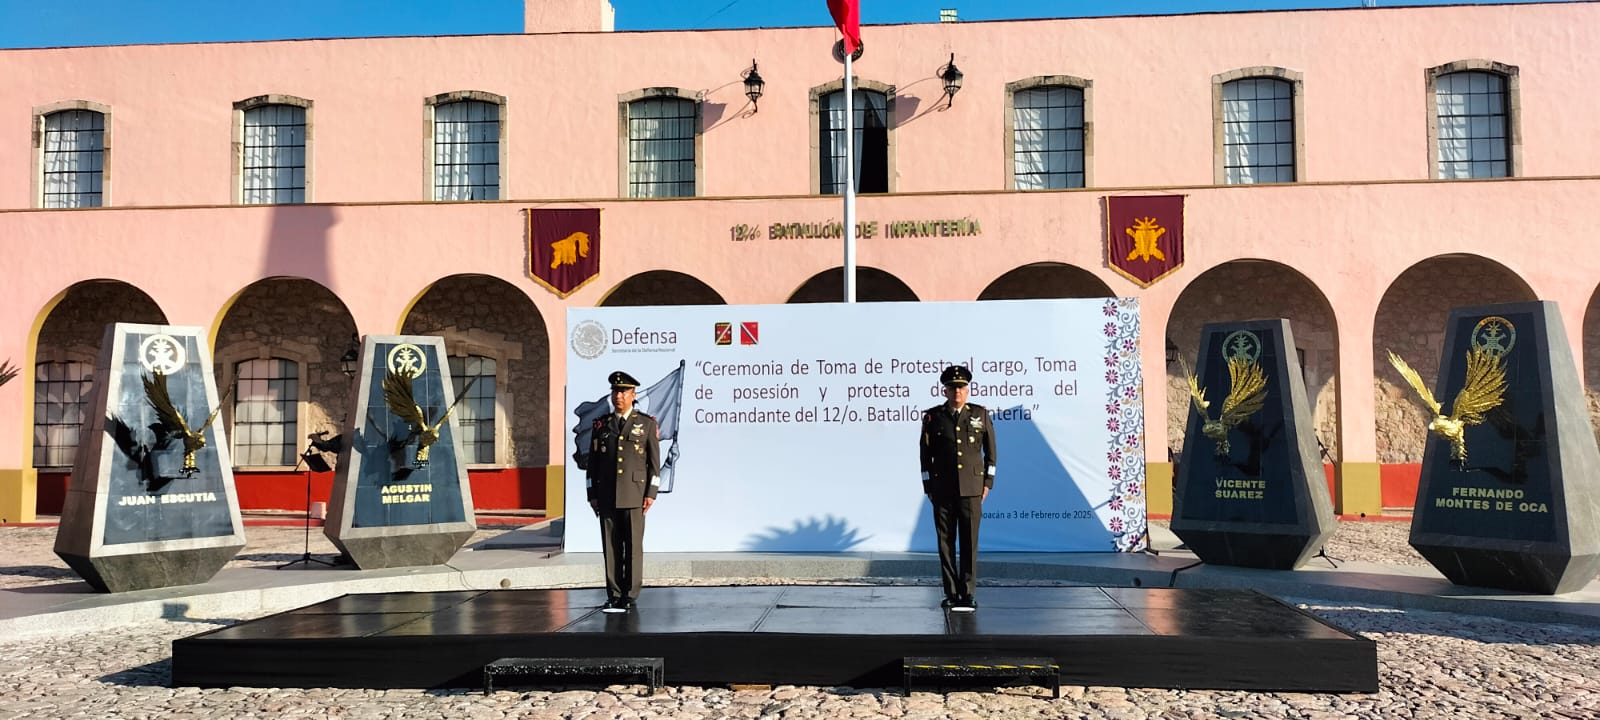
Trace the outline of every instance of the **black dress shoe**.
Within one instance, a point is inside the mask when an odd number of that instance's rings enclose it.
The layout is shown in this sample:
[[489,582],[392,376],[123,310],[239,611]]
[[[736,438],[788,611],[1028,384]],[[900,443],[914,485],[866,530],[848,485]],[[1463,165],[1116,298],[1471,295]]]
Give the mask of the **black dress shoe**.
[[627,612],[624,603],[621,599],[610,598],[601,609],[601,613],[611,614]]
[[946,596],[939,606],[944,609],[950,609],[956,605],[956,598],[952,596]]
[[957,599],[951,609],[954,612],[959,612],[963,613],[970,612],[974,612],[976,608],[976,604],[971,598],[963,596]]
[[636,610],[636,600],[630,597],[622,599],[622,607],[626,610]]

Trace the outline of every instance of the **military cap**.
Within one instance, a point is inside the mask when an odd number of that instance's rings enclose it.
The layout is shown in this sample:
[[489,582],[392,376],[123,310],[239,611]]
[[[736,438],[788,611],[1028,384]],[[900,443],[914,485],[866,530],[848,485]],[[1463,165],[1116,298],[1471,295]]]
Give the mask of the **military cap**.
[[941,384],[948,386],[966,386],[970,381],[972,376],[970,371],[966,366],[960,365],[953,365],[948,367],[941,373],[940,380]]
[[639,386],[639,381],[632,376],[622,371],[615,371],[608,376],[608,380],[613,390],[622,390],[633,389]]

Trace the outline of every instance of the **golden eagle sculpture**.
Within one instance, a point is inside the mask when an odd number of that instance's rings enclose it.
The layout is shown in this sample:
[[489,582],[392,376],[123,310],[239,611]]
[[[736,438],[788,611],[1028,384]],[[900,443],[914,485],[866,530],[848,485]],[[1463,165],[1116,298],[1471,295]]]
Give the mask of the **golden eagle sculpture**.
[[195,454],[207,444],[203,433],[217,419],[221,408],[232,391],[232,386],[223,396],[202,425],[197,429],[191,429],[184,417],[171,400],[166,375],[158,370],[142,377],[147,400],[158,416],[158,423],[152,426],[158,434],[158,443],[163,438],[177,436],[184,443],[184,457],[182,469],[184,477],[193,476],[198,470],[195,461]]
[[1418,394],[1423,403],[1434,415],[1426,428],[1451,442],[1453,459],[1463,464],[1467,456],[1464,432],[1465,427],[1482,423],[1485,418],[1484,414],[1500,405],[1507,387],[1506,370],[1499,353],[1487,348],[1474,348],[1468,351],[1465,382],[1453,401],[1450,416],[1442,415],[1442,407],[1417,372],[1395,353],[1388,351],[1389,361]]
[[407,422],[411,433],[400,445],[408,444],[413,437],[418,441],[413,463],[419,468],[428,464],[431,445],[439,440],[439,428],[445,423],[476,381],[476,377],[472,378],[463,388],[449,408],[436,420],[429,423],[423,410],[414,399],[413,381],[417,376],[413,372],[398,372],[390,371],[386,372],[382,385],[386,405],[393,414]]
[[1205,397],[1206,391],[1199,386],[1199,380],[1185,365],[1184,370],[1194,407],[1202,419],[1202,433],[1214,442],[1216,456],[1227,456],[1230,451],[1228,432],[1249,416],[1261,410],[1265,404],[1267,381],[1264,373],[1259,364],[1240,355],[1227,359],[1230,378],[1230,390],[1223,402],[1220,416],[1214,420],[1207,413],[1210,403]]

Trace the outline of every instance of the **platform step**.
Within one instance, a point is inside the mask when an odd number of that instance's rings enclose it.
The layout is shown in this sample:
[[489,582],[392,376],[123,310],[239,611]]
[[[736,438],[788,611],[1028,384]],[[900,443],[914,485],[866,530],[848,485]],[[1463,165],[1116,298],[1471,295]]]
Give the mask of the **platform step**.
[[663,683],[664,659],[659,657],[580,657],[536,658],[500,658],[483,667],[484,695],[491,694],[495,678],[525,676],[578,677],[593,678],[642,677],[647,685],[647,694],[653,695],[657,686]]
[[946,657],[908,656],[902,658],[905,696],[909,697],[914,679],[933,679],[941,682],[946,679],[983,679],[1006,680],[1025,679],[1046,680],[1054,698],[1060,698],[1060,665],[1051,657]]

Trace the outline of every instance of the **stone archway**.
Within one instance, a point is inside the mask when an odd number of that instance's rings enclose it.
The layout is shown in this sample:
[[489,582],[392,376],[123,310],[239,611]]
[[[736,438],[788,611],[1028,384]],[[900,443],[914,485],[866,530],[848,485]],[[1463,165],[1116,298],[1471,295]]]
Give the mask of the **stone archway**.
[[167,324],[166,316],[152,298],[141,290],[122,281],[110,280],[91,280],[78,283],[69,288],[49,312],[40,328],[37,345],[36,361],[48,361],[50,355],[65,351],[88,355],[91,360],[97,356],[106,324],[118,322],[156,324]]
[[121,281],[100,279],[79,282],[64,291],[40,323],[31,373],[34,385],[24,417],[31,416],[34,442],[25,449],[28,465],[40,469],[36,490],[35,511],[44,514],[59,514],[63,508],[69,474],[82,438],[80,428],[88,416],[87,406],[106,326],[114,322],[167,325],[167,317],[154,300],[145,291]]
[[[1302,274],[1287,265],[1261,260],[1237,260],[1214,267],[1197,277],[1185,288],[1175,303],[1165,334],[1168,347],[1176,347],[1176,355],[1192,364],[1198,355],[1201,330],[1206,323],[1283,318],[1289,319],[1318,437],[1334,459],[1338,459],[1339,418],[1336,401],[1338,381],[1337,362],[1339,340],[1336,314],[1323,292]],[[1180,363],[1169,362],[1166,375],[1168,446],[1175,455],[1181,451],[1190,404],[1187,385]]]
[[1018,267],[1002,275],[991,283],[978,296],[977,300],[1065,298],[1098,298],[1115,296],[1109,286],[1091,272],[1075,266],[1051,262],[1041,262]]
[[[859,302],[873,302],[918,301],[917,296],[905,283],[891,273],[872,267],[858,266],[857,271],[856,296]],[[788,299],[788,303],[842,302],[844,289],[844,272],[842,267],[835,267],[816,274],[803,283]]]
[[[417,301],[403,321],[401,334],[434,335],[444,338],[448,355],[486,368],[483,358],[493,360],[494,393],[482,399],[480,415],[493,411],[492,463],[524,468],[546,466],[550,457],[550,343],[548,327],[537,307],[520,289],[501,279],[484,275],[455,275],[436,281]],[[474,441],[489,442],[484,434],[478,434]]]
[[711,287],[697,278],[683,273],[666,270],[654,270],[636,274],[626,279],[613,288],[598,304],[604,307],[698,305],[715,305],[726,304],[724,298]]
[[1584,371],[1584,383],[1586,400],[1592,425],[1595,429],[1597,440],[1600,440],[1600,288],[1596,288],[1585,310],[1582,332],[1582,347],[1576,351],[1581,353],[1581,358]]
[[1390,364],[1386,351],[1393,350],[1415,368],[1430,388],[1436,382],[1449,312],[1454,307],[1535,300],[1532,290],[1522,278],[1493,260],[1473,255],[1449,255],[1430,258],[1413,265],[1393,281],[1382,298],[1374,321],[1373,354],[1375,406],[1374,410],[1377,455],[1379,463],[1421,463],[1428,419],[1411,389]]
[[[240,291],[219,321],[215,337],[213,360],[219,389],[234,387],[234,399],[224,404],[223,419],[234,447],[234,465],[241,467],[293,466],[306,444],[306,435],[325,430],[332,436],[342,433],[354,387],[343,371],[341,358],[352,346],[357,330],[352,314],[333,292],[313,280],[291,277],[261,279]],[[256,423],[259,418],[242,418],[249,429],[243,433],[235,409],[242,406],[252,413],[255,408],[283,402],[277,398],[286,392],[294,392],[294,416],[277,418],[283,423],[270,439],[251,436],[268,431]],[[282,443],[287,452],[266,453],[265,444]],[[257,374],[262,371],[272,372],[276,382]],[[283,431],[293,428],[293,434],[285,437]]]

